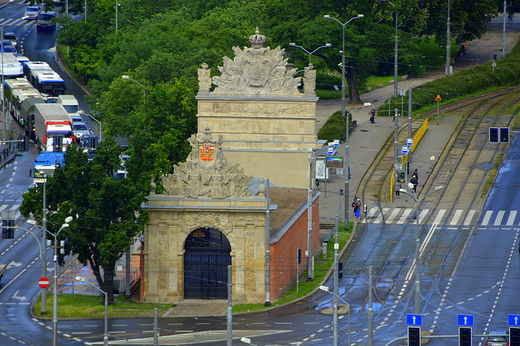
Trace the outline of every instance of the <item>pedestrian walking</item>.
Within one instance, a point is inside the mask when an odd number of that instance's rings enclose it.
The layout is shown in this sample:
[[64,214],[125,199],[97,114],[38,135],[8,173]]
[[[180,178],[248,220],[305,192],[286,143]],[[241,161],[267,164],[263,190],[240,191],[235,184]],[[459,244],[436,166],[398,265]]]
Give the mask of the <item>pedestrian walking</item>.
[[414,193],[416,193],[416,189],[418,184],[418,180],[417,176],[413,175],[411,181],[409,182],[413,184],[413,189]]
[[370,113],[370,121],[373,125],[375,122],[375,117],[377,114],[376,108],[374,107],[373,107]]
[[353,207],[356,218],[359,218],[360,216],[360,211],[361,203],[359,198],[356,194],[352,203],[352,207]]
[[397,107],[395,107],[393,111],[394,116],[393,121],[395,121],[396,117],[400,116],[399,111]]
[[401,183],[399,182],[398,181],[395,185],[395,190],[396,198],[399,199],[400,195]]

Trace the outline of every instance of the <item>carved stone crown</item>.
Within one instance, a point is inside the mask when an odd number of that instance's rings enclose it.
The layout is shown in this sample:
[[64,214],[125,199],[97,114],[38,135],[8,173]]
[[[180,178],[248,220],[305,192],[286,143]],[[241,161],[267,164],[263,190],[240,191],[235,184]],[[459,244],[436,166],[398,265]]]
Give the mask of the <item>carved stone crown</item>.
[[266,40],[265,36],[259,34],[259,28],[257,27],[254,35],[249,36],[249,40],[251,44],[253,49],[258,49],[262,48]]
[[212,93],[219,95],[267,97],[304,97],[304,95],[298,91],[298,87],[301,82],[301,77],[293,77],[297,70],[296,68],[289,69],[287,59],[284,59],[285,50],[278,47],[272,50],[268,47],[262,47],[265,41],[265,37],[259,34],[258,27],[256,33],[249,38],[253,48],[246,47],[242,50],[238,47],[232,47],[235,54],[233,61],[227,57],[223,57],[223,66],[217,67],[222,75],[212,77],[213,84],[217,86]]
[[161,177],[165,195],[181,195],[190,198],[196,198],[201,197],[218,199],[233,198],[250,195],[248,188],[252,177],[244,175],[243,169],[239,169],[237,164],[230,166],[222,150],[222,140],[220,136],[217,140],[212,138],[210,129],[207,125],[204,133],[196,135],[194,134],[190,139],[192,150],[185,162],[178,165],[174,165],[174,174],[168,175]]

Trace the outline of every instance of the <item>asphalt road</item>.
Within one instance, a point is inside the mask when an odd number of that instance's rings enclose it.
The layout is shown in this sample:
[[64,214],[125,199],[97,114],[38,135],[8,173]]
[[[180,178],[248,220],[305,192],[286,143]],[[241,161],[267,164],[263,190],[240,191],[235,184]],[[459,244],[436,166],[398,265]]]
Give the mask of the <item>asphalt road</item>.
[[[458,261],[439,277],[424,276],[422,302],[423,330],[432,330],[435,334],[453,335],[457,333],[457,314],[465,314],[475,316],[474,334],[485,333],[492,329],[507,329],[507,314],[520,314],[518,293],[520,285],[518,243],[519,227],[489,222],[484,226],[486,215],[491,212],[490,220],[496,220],[500,211],[507,213],[518,210],[518,184],[519,140],[514,140],[481,217],[475,224],[464,252]],[[340,283],[339,292],[341,297],[351,304],[352,344],[357,345],[367,344],[368,294],[368,265],[371,265],[378,281],[373,290],[374,328],[374,341],[376,345],[382,345],[406,334],[406,314],[414,312],[413,288],[408,279],[411,266],[406,263],[414,238],[414,225],[367,225],[360,225],[357,235],[342,261],[349,264]],[[52,321],[34,319],[29,315],[30,304],[40,291],[36,283],[41,274],[38,248],[34,238],[21,231],[17,231],[15,241],[0,241],[0,260],[11,265],[3,278],[0,288],[0,345],[50,345],[52,338]],[[235,337],[247,336],[257,345],[332,345],[332,316],[319,314],[321,310],[332,305],[332,295],[320,291],[305,301],[282,309],[233,317]],[[225,345],[226,318],[209,316],[198,318],[160,318],[161,344],[177,344]],[[21,196],[32,182],[28,172],[37,153],[34,147],[0,172],[0,208],[16,210],[21,203]],[[23,43],[24,54],[32,60],[46,60],[57,71],[61,71],[54,58],[54,38],[52,33],[40,33],[35,30],[34,23],[18,22],[13,26],[7,25],[6,30],[14,31]],[[59,345],[82,345],[86,343],[99,343],[102,339],[103,319],[59,321]],[[113,344],[136,344],[125,339],[151,338],[153,323],[152,318],[121,319],[109,319],[109,334]],[[27,5],[14,2],[0,10],[0,18],[20,19]],[[82,97],[83,91],[64,73],[60,73],[67,83],[68,91],[79,99],[82,109],[87,110]],[[341,315],[339,322],[339,344],[347,345],[347,316]],[[456,344],[456,338],[445,338],[441,341],[435,340],[430,344]],[[400,244],[396,250],[392,246],[398,239]],[[137,344],[145,344],[152,340],[139,340]],[[481,343],[481,338],[474,338],[474,344]],[[332,287],[332,278],[325,285]],[[427,273],[429,263],[422,269]],[[388,257],[392,258],[389,264],[385,264]],[[164,335],[175,335],[169,339]],[[20,227],[32,228],[26,224]]]

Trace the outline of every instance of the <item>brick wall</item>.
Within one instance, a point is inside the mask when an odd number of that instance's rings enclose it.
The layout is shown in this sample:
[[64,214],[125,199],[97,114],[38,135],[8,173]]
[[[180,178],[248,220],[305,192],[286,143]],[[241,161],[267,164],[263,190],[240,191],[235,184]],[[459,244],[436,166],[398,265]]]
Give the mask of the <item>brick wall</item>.
[[[297,248],[301,249],[301,264],[299,265],[300,273],[307,269],[307,257],[304,255],[307,249],[308,231],[308,212],[306,207],[305,210],[278,242],[270,245],[271,258],[270,263],[271,272],[270,293],[273,301],[279,299],[291,286],[296,281],[297,259]],[[315,255],[321,251],[321,247],[319,233],[319,197],[313,202],[313,252]]]

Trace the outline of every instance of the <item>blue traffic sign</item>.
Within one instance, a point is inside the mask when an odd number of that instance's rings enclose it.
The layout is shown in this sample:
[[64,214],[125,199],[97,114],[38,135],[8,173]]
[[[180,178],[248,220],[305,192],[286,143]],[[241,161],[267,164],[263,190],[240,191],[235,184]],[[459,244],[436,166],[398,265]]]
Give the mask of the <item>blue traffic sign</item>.
[[413,139],[411,138],[407,138],[407,144],[408,146],[412,146],[413,142]]
[[511,326],[520,326],[520,315],[515,315],[509,314],[508,317],[508,325]]
[[422,316],[417,314],[407,314],[407,325],[420,326],[422,326]]
[[327,154],[332,155],[334,152],[334,148],[332,147],[328,147],[327,150]]
[[406,155],[408,152],[408,146],[402,146],[402,154]]
[[458,326],[467,326],[472,327],[473,325],[473,316],[471,315],[463,315],[459,314],[458,317],[457,322],[458,320]]

